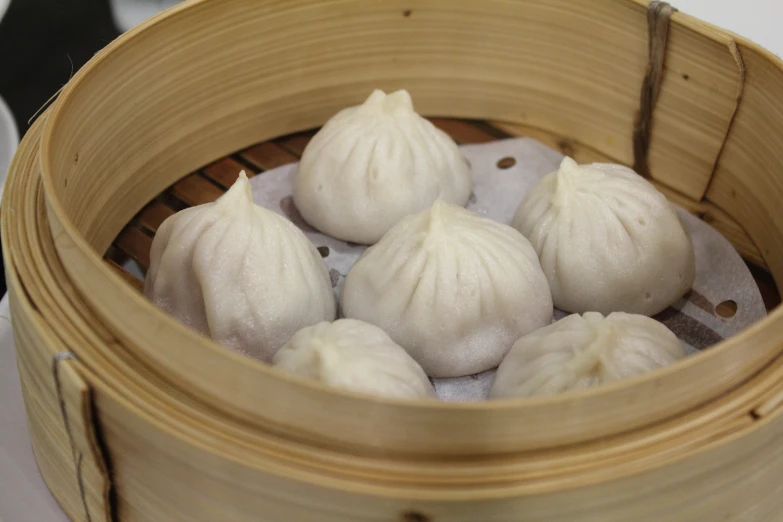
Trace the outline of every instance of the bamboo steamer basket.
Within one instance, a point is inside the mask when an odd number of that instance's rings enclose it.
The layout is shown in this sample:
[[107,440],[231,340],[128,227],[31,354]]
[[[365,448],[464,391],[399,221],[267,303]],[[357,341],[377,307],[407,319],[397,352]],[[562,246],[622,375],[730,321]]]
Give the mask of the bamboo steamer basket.
[[779,173],[783,153],[783,66],[777,58],[748,42],[677,12],[668,19],[665,6],[629,0],[474,0],[399,2],[288,0],[205,0],[185,2],[122,36],[87,64],[28,132],[13,162],[2,208],[2,230],[18,362],[35,455],[47,484],[72,520],[140,521],[207,520],[457,522],[534,521],[775,521],[783,519],[783,420],[779,406],[783,400],[783,318],[779,309],[740,334],[678,364],[637,379],[551,398],[464,404],[370,399],[285,375],[219,347],[160,312],[101,258],[119,233],[148,202],[187,173],[232,152],[278,136],[318,126],[340,108],[360,101],[372,88],[409,88],[422,114],[488,120],[510,132],[532,135],[549,143],[567,143],[578,160],[597,157],[641,166],[670,198],[713,223],[749,259],[783,278],[783,185]]

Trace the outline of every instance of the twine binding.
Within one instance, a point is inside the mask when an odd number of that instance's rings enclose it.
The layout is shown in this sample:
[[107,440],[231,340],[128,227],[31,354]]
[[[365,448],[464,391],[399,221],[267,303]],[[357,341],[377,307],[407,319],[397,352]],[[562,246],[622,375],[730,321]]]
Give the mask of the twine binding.
[[650,178],[650,172],[648,163],[649,145],[651,134],[652,116],[659,94],[663,76],[670,21],[671,15],[678,10],[665,2],[656,0],[649,4],[647,13],[648,29],[648,63],[645,76],[642,85],[640,99],[640,107],[634,125],[633,134],[634,170],[643,177]]

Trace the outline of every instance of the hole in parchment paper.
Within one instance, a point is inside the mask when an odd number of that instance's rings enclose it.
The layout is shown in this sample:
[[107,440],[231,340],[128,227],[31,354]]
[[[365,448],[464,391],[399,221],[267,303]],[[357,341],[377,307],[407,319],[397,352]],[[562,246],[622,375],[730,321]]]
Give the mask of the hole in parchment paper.
[[735,316],[738,309],[737,303],[732,300],[727,300],[722,302],[715,306],[715,311],[717,315],[723,318],[730,318]]
[[407,512],[402,515],[401,522],[431,522],[430,518],[420,513],[411,511],[412,512]]
[[328,257],[330,253],[330,250],[328,246],[318,246],[317,249],[321,256],[324,258]]
[[497,167],[501,169],[507,169],[512,167],[516,164],[516,160],[512,157],[504,157],[497,162]]

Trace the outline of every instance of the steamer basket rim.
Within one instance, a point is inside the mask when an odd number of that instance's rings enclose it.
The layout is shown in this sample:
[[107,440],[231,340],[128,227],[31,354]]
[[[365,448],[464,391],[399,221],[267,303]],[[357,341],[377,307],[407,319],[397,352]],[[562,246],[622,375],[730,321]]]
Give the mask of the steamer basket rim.
[[[570,392],[548,397],[505,399],[475,402],[452,402],[425,400],[379,398],[329,387],[322,383],[276,371],[267,365],[227,350],[214,341],[198,334],[157,308],[143,296],[129,290],[126,283],[103,262],[101,256],[93,250],[67,215],[54,189],[53,168],[50,152],[61,113],[68,105],[73,93],[87,77],[109,57],[115,49],[136,38],[141,37],[152,28],[178,16],[196,6],[220,0],[189,0],[158,14],[115,39],[80,69],[68,83],[52,106],[42,134],[40,146],[40,165],[48,209],[54,213],[55,217],[77,247],[92,264],[91,268],[105,275],[137,305],[153,311],[168,328],[172,328],[185,340],[203,350],[218,351],[238,364],[249,365],[267,378],[294,383],[320,393],[339,396],[346,398],[427,411],[494,411],[511,410],[524,406],[542,406],[567,402],[576,397],[584,399],[604,395],[619,395],[641,384],[660,379],[718,356],[729,350],[741,350],[744,336],[760,331],[783,319],[783,308],[779,307],[738,335],[725,340],[710,348],[676,363],[641,376],[611,383],[592,389]],[[783,70],[783,61],[772,53],[752,42],[678,11],[671,19],[712,39],[731,37],[739,44],[759,53],[777,67]],[[628,4],[646,7],[649,2],[645,0],[622,0]]]

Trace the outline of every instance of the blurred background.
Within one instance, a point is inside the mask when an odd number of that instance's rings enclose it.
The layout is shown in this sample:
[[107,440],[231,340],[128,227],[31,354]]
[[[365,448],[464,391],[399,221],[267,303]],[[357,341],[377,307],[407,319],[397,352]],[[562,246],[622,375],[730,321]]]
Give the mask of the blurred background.
[[45,102],[82,66],[98,51],[127,29],[162,10],[175,4],[177,0],[9,0],[0,0],[0,12],[6,5],[7,9],[0,23],[0,94],[12,111],[20,136],[29,128],[28,121]]
[[13,113],[21,136],[29,128],[28,121],[48,98],[67,82],[70,76],[100,49],[116,38],[120,32],[113,21],[108,0],[11,0],[6,13],[0,22],[0,72],[0,93]]

